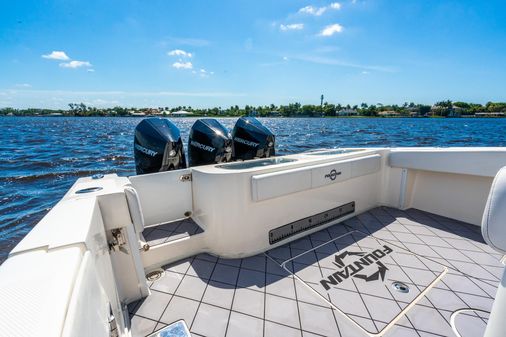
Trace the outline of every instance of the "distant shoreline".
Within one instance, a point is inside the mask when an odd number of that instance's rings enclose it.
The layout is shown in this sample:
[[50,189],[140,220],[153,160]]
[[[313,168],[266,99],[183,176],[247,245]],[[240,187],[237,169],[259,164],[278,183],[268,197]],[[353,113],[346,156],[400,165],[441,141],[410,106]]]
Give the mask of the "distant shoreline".
[[[195,118],[239,118],[247,115],[197,115],[197,114],[189,116],[173,116],[169,114],[161,115],[150,115],[138,116],[124,115],[120,116],[116,115],[69,115],[33,115],[25,114],[23,115],[0,115],[0,118],[24,118],[28,117],[45,118],[136,118],[140,119],[145,118],[154,118],[158,117],[165,118],[186,119]],[[450,119],[454,118],[461,119],[499,119],[506,118],[506,115],[500,116],[484,116],[466,115],[464,116],[454,116],[450,117],[440,116],[251,116],[257,118],[289,118],[293,119],[300,118],[317,118],[340,119]]]
[[146,107],[142,108],[117,106],[109,108],[99,108],[80,103],[68,103],[69,109],[54,109],[34,108],[18,109],[6,107],[0,109],[0,116],[28,116],[37,117],[41,116],[52,117],[60,116],[77,117],[145,117],[152,116],[176,118],[199,117],[239,117],[244,116],[259,117],[312,118],[415,118],[499,118],[506,117],[506,102],[488,102],[484,105],[475,103],[453,102],[449,100],[437,102],[432,105],[410,103],[386,105],[380,103],[371,105],[364,103],[357,105],[345,105],[323,102],[323,95],[320,105],[310,104],[290,103],[286,105],[277,105],[273,104],[254,107],[247,105],[240,107],[236,105],[224,108],[220,107],[206,108],[194,108],[190,106],[164,107]]

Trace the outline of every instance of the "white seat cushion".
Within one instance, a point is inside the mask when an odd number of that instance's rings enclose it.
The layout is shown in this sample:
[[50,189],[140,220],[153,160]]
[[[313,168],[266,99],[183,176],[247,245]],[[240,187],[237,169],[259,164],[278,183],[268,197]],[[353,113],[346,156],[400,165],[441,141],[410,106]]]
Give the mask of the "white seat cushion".
[[506,254],[506,167],[503,167],[497,174],[493,182],[483,216],[482,223],[482,234],[485,240],[492,248],[501,253]]

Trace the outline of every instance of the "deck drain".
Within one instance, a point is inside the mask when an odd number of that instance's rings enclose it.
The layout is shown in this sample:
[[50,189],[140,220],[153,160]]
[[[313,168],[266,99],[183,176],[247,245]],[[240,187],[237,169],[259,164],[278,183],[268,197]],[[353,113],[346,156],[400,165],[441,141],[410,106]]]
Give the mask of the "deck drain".
[[396,281],[392,283],[392,287],[397,291],[403,293],[408,293],[409,291],[409,286],[401,282],[397,281]]
[[146,275],[146,279],[149,281],[155,281],[159,279],[164,275],[164,271],[161,269],[157,269],[150,272]]

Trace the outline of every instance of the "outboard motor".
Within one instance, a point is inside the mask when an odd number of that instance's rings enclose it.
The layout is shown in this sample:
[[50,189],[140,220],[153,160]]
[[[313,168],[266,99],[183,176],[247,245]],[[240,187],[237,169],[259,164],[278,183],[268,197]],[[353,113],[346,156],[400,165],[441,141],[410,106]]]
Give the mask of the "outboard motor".
[[137,174],[144,174],[185,168],[186,166],[184,151],[179,129],[171,122],[167,119],[157,118],[149,118],[141,121],[137,126],[135,130],[134,143],[134,154]]
[[266,158],[275,155],[275,137],[272,132],[259,122],[256,118],[250,117],[242,117],[237,120],[232,133],[234,148],[235,159],[246,160],[257,158]]
[[189,166],[195,166],[226,162],[231,161],[233,147],[230,132],[220,123],[215,119],[198,119],[193,125],[190,131],[188,145]]

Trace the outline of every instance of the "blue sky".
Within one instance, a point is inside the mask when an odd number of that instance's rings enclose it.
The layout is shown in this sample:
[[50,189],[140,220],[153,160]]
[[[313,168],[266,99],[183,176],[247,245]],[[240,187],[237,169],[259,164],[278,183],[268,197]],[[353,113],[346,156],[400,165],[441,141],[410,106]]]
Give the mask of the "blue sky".
[[392,0],[290,1],[286,0],[256,1],[239,0],[227,1],[145,1],[1,0],[0,5],[0,106],[65,108],[69,102],[81,102],[95,106],[169,106],[186,105],[201,107],[299,102],[309,104],[318,103],[322,92],[328,102],[347,104],[418,102],[429,103],[444,99],[462,100],[482,103],[506,99],[506,1]]

